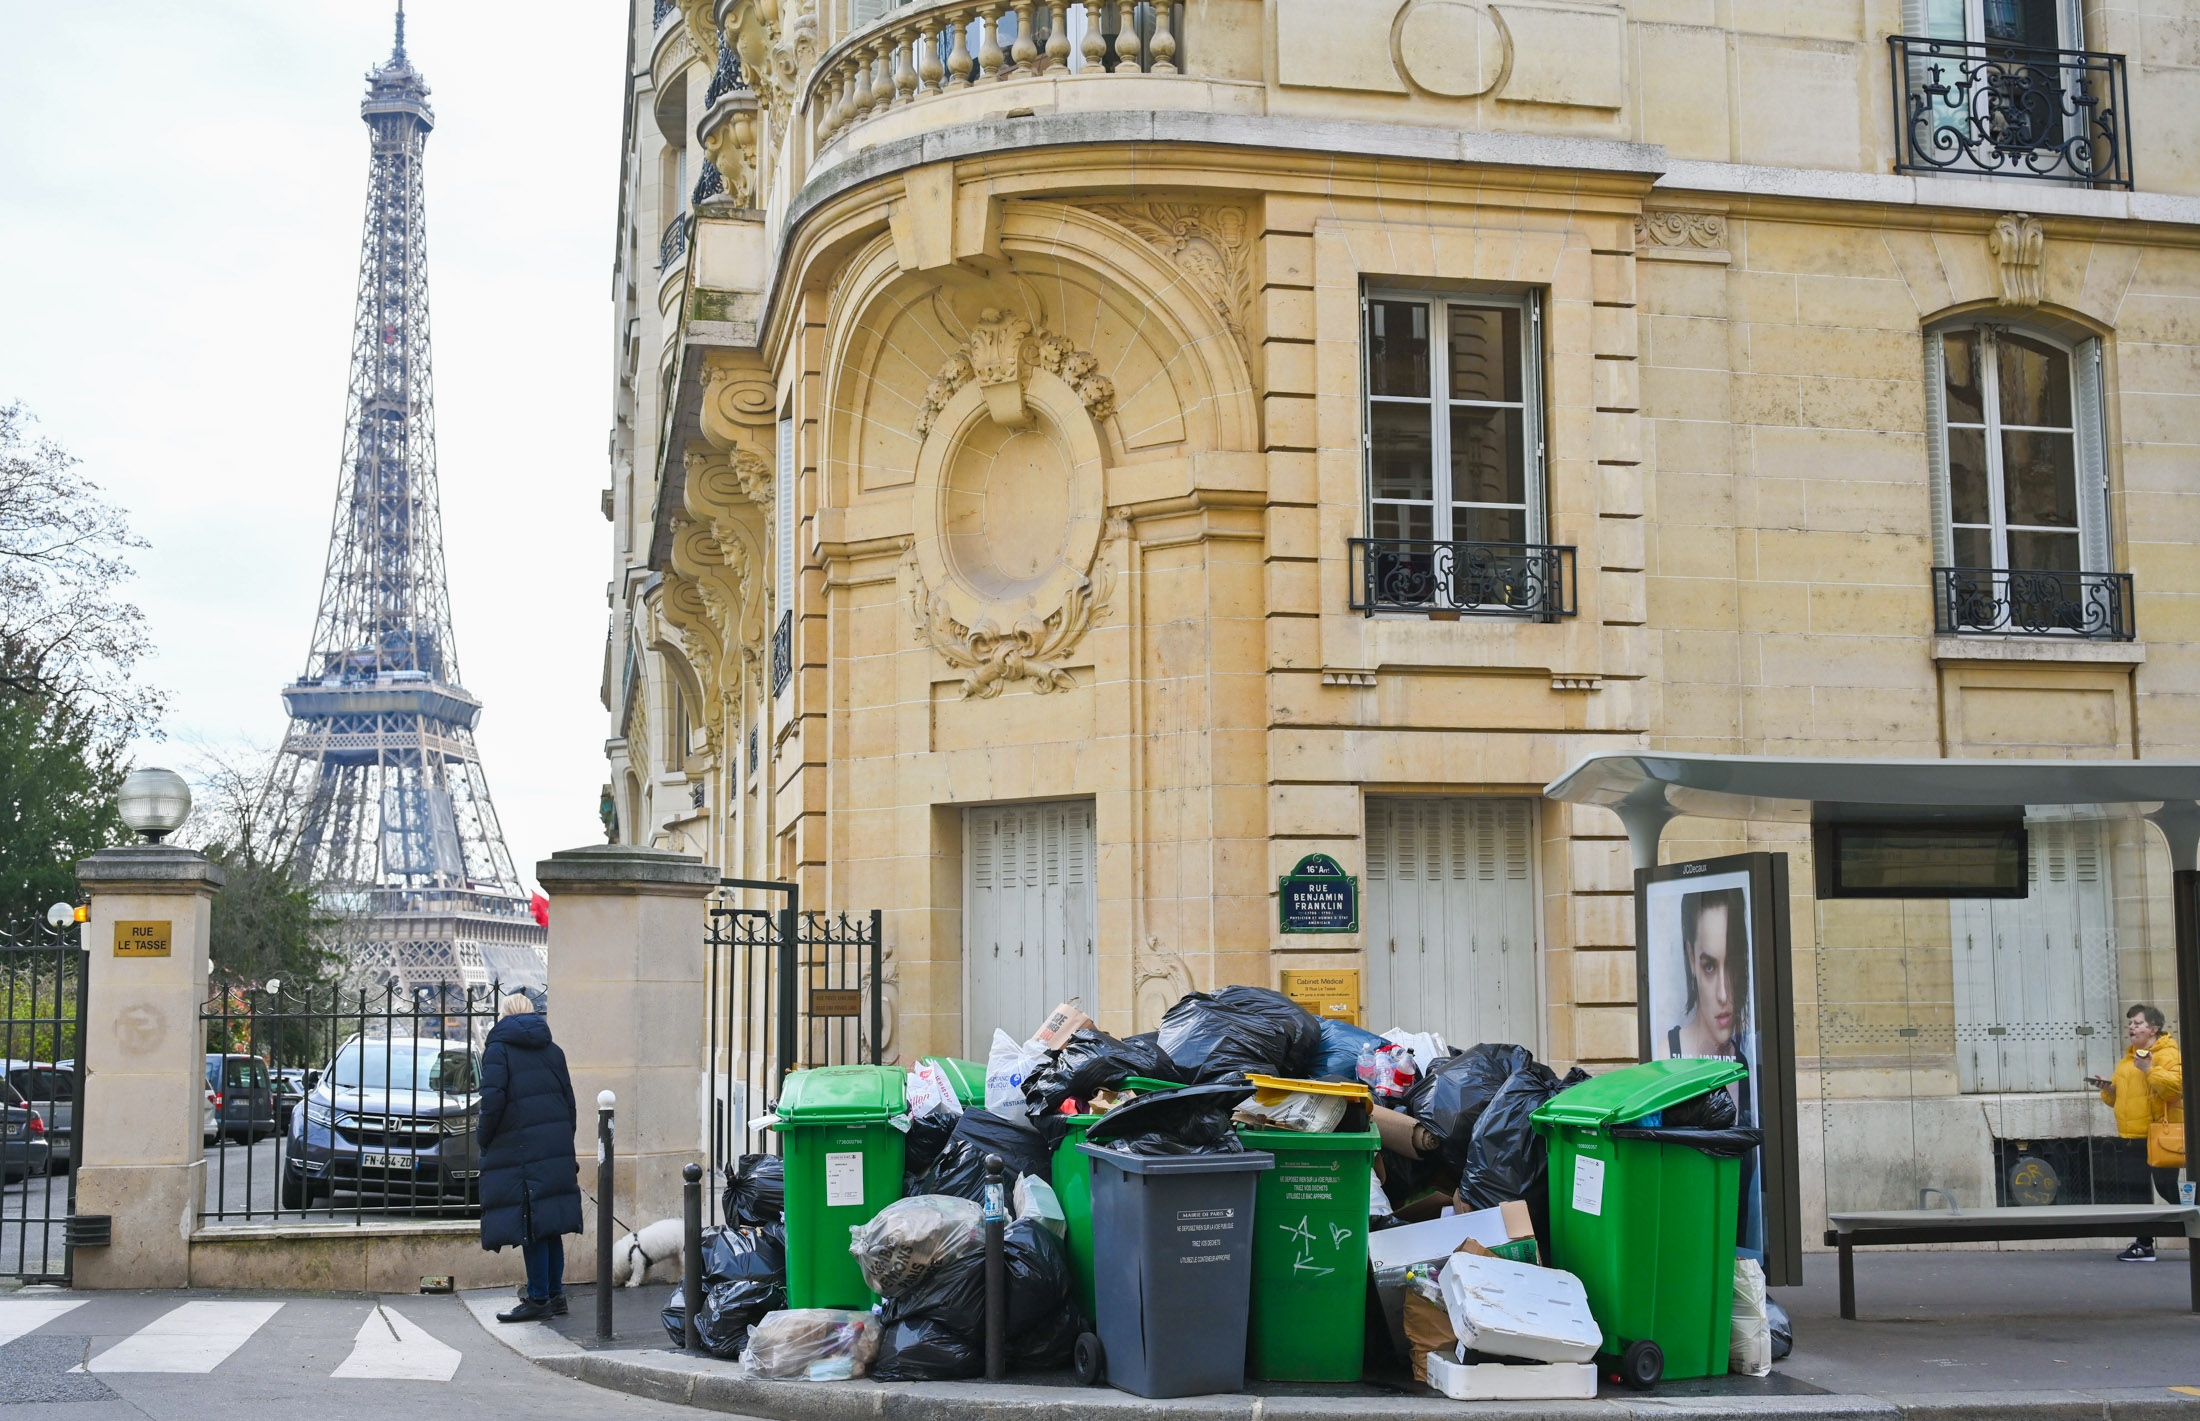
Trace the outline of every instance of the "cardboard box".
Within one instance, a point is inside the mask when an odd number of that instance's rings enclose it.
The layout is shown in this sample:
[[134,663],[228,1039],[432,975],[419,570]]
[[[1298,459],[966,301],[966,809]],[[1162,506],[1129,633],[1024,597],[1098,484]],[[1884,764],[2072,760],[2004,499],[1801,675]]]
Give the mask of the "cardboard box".
[[1072,999],[1057,1006],[1029,1039],[1031,1044],[1047,1051],[1058,1050],[1077,1030],[1092,1026],[1092,1019],[1081,1010],[1077,1003],[1078,999]]
[[1442,1303],[1426,1298],[1409,1285],[1404,1289],[1403,1326],[1415,1381],[1428,1382],[1427,1359],[1430,1352],[1456,1353],[1457,1341],[1448,1313]]
[[1452,1256],[1441,1274],[1442,1291],[1456,1337],[1467,1347],[1497,1356],[1548,1362],[1591,1362],[1602,1344],[1602,1331],[1589,1307],[1583,1283],[1571,1273],[1492,1257],[1484,1251],[1463,1251]]
[[1597,1370],[1593,1363],[1551,1363],[1510,1365],[1499,1363],[1463,1364],[1434,1351],[1417,1360],[1417,1371],[1425,1370],[1427,1383],[1448,1398],[1462,1400],[1521,1400],[1594,1399],[1597,1391]]

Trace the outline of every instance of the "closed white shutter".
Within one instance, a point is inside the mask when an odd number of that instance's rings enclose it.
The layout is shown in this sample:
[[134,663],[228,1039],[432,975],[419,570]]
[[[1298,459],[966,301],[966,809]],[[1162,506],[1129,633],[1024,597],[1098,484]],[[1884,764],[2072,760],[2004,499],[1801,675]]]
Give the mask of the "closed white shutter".
[[2100,340],[2091,338],[2081,343],[2075,351],[2075,417],[2077,474],[2082,566],[2088,572],[2113,571],[2110,533],[2107,466],[2105,444]]
[[1960,40],[1966,37],[1965,8],[1964,0],[1903,0],[1903,33],[1912,36]]
[[2096,819],[2029,819],[2029,893],[2025,899],[1955,900],[1951,905],[1958,1084],[1965,1093],[2083,1091],[2088,1074],[2108,1075],[2121,1051],[2117,1021],[2116,954],[2109,838],[2106,824]]
[[1933,566],[1952,566],[1951,500],[1947,452],[1945,364],[1943,337],[1939,331],[1927,331],[1924,335],[1927,445]]
[[863,28],[884,16],[892,6],[892,0],[849,0],[848,9],[850,32]]
[[790,416],[779,419],[774,493],[776,617],[792,608],[794,592],[795,511],[795,440],[794,421]]
[[1369,799],[1362,915],[1368,965],[1368,1025],[1379,1032],[1393,1026],[1441,1032],[1455,1045],[1508,1041],[1541,1049],[1537,951],[1538,903],[1533,865],[1535,816],[1528,800],[1473,797]]
[[1095,826],[1091,800],[965,810],[965,1051],[974,1059],[985,1060],[995,1027],[1022,1041],[1055,1005],[1071,998],[1081,999],[1087,1012],[1097,1013]]

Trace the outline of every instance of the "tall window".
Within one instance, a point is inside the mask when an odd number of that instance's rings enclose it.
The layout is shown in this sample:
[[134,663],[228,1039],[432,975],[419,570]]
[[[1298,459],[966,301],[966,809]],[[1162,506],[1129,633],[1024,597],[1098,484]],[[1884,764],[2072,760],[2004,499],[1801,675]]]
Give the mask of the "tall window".
[[1936,358],[1938,470],[1934,472],[1942,527],[1936,540],[1941,564],[1960,568],[2068,572],[2108,570],[2105,485],[2100,447],[2098,341],[2070,347],[2044,335],[2008,327],[1974,324],[1933,333],[1927,344]]
[[774,577],[776,618],[774,623],[772,653],[772,691],[775,698],[791,681],[791,632],[795,584],[796,512],[795,425],[790,413],[778,420],[774,498]]
[[1371,534],[1374,538],[1519,544],[1542,541],[1541,432],[1537,397],[1536,316],[1533,305],[1519,297],[1460,300],[1384,294],[1366,300],[1367,410]]
[[2082,48],[2082,8],[2075,0],[1905,0],[1904,33],[1940,39],[1965,40],[2038,49]]

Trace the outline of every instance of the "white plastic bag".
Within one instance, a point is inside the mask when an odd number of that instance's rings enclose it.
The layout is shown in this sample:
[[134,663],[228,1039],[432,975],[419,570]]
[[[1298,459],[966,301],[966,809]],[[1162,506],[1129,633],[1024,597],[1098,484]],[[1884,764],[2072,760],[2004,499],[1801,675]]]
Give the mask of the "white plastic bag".
[[1762,1377],[1771,1373],[1772,1345],[1765,1281],[1761,1265],[1756,1259],[1736,1260],[1732,1298],[1732,1330],[1730,1336],[1730,1372]]
[[962,1109],[959,1098],[943,1070],[930,1060],[921,1060],[909,1072],[905,1080],[905,1098],[908,1119],[923,1120],[936,1114],[951,1119],[959,1115]]
[[1421,1073],[1425,1074],[1434,1063],[1446,1059],[1450,1053],[1441,1035],[1434,1033],[1414,1033],[1395,1027],[1383,1033],[1383,1038],[1405,1047],[1413,1053]]
[[1013,1208],[1016,1219],[1034,1218],[1058,1239],[1066,1238],[1066,1216],[1058,1197],[1050,1184],[1032,1175],[1019,1176],[1013,1195]]
[[1022,1086],[1025,1079],[1046,1061],[1046,1052],[1029,1043],[1018,1043],[997,1027],[990,1048],[986,1080],[985,1103],[988,1110],[996,1110],[1006,1106],[1023,1107],[1025,1102]]
[[881,1325],[871,1312],[824,1309],[795,1309],[770,1313],[752,1328],[739,1368],[745,1376],[805,1380],[843,1380],[865,1375],[877,1351]]
[[1370,1220],[1384,1219],[1392,1216],[1393,1210],[1387,1196],[1385,1185],[1380,1176],[1371,1167]]

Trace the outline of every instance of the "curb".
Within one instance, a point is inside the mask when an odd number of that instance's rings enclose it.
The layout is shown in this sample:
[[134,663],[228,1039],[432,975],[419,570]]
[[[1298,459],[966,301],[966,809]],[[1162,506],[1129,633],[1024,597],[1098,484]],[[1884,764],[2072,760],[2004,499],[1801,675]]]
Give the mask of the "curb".
[[1616,1398],[1563,1402],[1460,1402],[1428,1397],[1221,1396],[1155,1401],[1108,1389],[968,1382],[831,1384],[755,1379],[739,1375],[737,1364],[670,1351],[590,1351],[540,1324],[497,1324],[494,1314],[511,1296],[501,1291],[465,1296],[464,1304],[485,1329],[527,1360],[566,1377],[648,1399],[774,1421],[1137,1421],[1325,1421],[1342,1416],[1422,1421],[1468,1416],[1480,1421],[1734,1421],[1790,1417],[1821,1421],[2200,1421],[2200,1398],[2153,1388],[2105,1391],[1949,1392],[1879,1396],[1823,1394],[1710,1398]]

